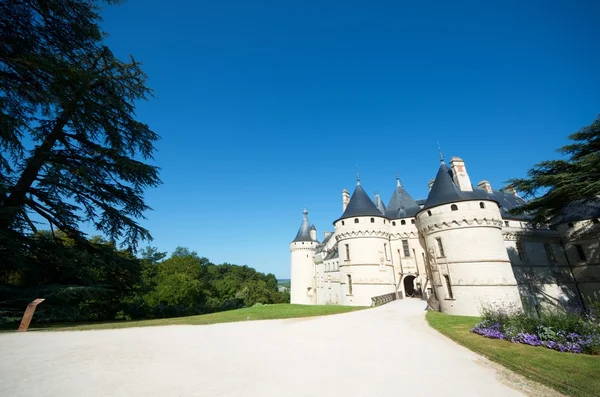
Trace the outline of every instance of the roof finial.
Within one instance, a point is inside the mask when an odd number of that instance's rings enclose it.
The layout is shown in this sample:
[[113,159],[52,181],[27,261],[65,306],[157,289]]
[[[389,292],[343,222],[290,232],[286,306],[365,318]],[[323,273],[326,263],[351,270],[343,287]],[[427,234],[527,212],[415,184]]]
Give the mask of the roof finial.
[[357,167],[356,176],[357,181],[357,185],[360,185],[360,177],[358,169],[358,165],[355,167]]
[[438,148],[440,156],[440,159],[441,163],[444,163],[444,159],[441,148],[439,141],[438,142]]
[[304,208],[303,215],[306,219],[307,218],[308,212],[306,208],[306,205]]
[[398,188],[400,186],[402,186],[399,176],[399,174],[397,170],[396,173],[396,179]]

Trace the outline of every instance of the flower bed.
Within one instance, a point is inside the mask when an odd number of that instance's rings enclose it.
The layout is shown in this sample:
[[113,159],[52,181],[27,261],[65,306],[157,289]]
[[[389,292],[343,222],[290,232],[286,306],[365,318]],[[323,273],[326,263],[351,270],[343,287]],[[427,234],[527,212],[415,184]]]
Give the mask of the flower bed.
[[586,314],[558,312],[546,312],[537,317],[533,317],[526,314],[521,310],[508,310],[504,308],[497,309],[485,309],[482,314],[482,321],[474,327],[471,331],[487,338],[498,339],[535,346],[541,346],[562,352],[596,354],[600,354],[600,310],[590,310]]

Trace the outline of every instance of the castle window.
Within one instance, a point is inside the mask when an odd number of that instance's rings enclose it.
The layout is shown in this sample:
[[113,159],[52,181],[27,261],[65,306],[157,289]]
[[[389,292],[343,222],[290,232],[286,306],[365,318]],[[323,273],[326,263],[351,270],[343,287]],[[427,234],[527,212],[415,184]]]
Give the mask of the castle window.
[[485,203],[481,202],[479,204],[481,209],[484,209],[485,207]]
[[584,261],[586,260],[586,256],[582,246],[580,244],[576,244],[575,247],[577,251],[579,258],[580,261]]
[[451,210],[453,211],[457,211],[458,209],[457,205],[453,204],[451,206]]
[[449,275],[444,275],[445,283],[446,281],[447,293],[448,299],[454,299],[453,295],[452,288],[450,281]]
[[348,295],[352,295],[352,279],[351,275],[347,275],[348,281]]
[[509,227],[510,226],[509,221],[504,221],[506,227]]
[[345,222],[344,221],[340,222],[343,224],[341,225],[345,225]]
[[431,211],[427,211],[428,216],[432,216],[432,215]]
[[406,225],[406,221],[405,220],[401,220],[401,225]]
[[355,224],[359,223],[359,219],[357,218],[355,218],[354,221]]
[[436,238],[437,244],[438,245],[439,257],[445,257],[445,254],[441,238]]
[[392,223],[393,226],[396,226],[396,222],[394,220]]
[[545,243],[543,244],[546,255],[549,262],[550,263],[556,263],[556,258],[554,254],[554,252],[551,245],[549,243]]
[[415,224],[415,219],[411,219],[411,224]]
[[406,257],[410,257],[410,252],[409,247],[408,240],[402,240],[402,244],[405,258]]
[[386,220],[384,218],[383,223],[386,224]]
[[346,260],[350,260],[350,257],[349,244],[345,244],[346,254]]
[[524,249],[523,245],[521,242],[517,242],[516,245],[516,249],[520,260],[523,262],[526,260],[526,253]]
[[384,246],[385,260],[387,261],[389,260],[388,257],[387,244],[384,244]]
[[371,223],[375,223],[375,222],[374,218],[370,218]]
[[600,219],[596,218],[592,220],[593,225],[594,224],[596,224],[600,223]]
[[571,228],[575,227],[574,226],[574,224],[572,223],[568,223],[568,227]]

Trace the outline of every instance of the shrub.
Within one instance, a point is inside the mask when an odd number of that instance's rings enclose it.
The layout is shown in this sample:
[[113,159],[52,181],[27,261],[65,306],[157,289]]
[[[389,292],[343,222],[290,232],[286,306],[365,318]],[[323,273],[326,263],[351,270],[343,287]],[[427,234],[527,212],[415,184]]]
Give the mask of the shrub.
[[600,311],[594,306],[585,313],[554,311],[546,310],[540,313],[539,317],[532,317],[518,307],[487,307],[482,310],[482,321],[473,328],[472,332],[489,338],[507,340],[512,342],[544,347],[563,352],[595,354],[600,354]]

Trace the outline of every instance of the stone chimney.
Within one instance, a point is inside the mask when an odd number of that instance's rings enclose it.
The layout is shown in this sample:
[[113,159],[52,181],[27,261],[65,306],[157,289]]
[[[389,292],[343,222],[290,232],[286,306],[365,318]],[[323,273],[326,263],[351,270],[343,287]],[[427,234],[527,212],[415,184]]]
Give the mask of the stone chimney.
[[457,157],[452,157],[450,163],[452,171],[454,181],[458,188],[462,191],[473,191],[470,179],[466,170],[465,163],[461,158]]
[[329,231],[325,231],[324,233],[324,237],[325,239],[331,235],[331,232]]
[[520,197],[517,192],[515,188],[509,185],[510,186],[506,186],[503,190],[508,193],[512,194],[518,197]]
[[343,211],[345,211],[347,206],[350,201],[350,195],[348,191],[349,190],[343,189],[342,193],[342,197]]
[[490,182],[486,180],[483,180],[478,183],[478,187],[484,190],[488,193],[492,193],[493,191]]
[[435,181],[435,179],[431,179],[428,184],[429,190],[430,192],[432,188]]

